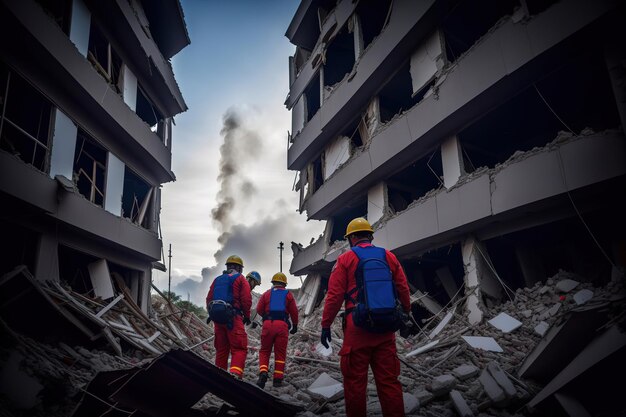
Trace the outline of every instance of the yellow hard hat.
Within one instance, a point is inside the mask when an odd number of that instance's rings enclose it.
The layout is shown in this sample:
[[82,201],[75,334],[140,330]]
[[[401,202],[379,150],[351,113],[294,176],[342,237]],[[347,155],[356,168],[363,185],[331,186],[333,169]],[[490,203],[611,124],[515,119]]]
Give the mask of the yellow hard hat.
[[232,255],[228,257],[226,261],[226,265],[231,264],[237,264],[243,267],[244,266],[243,263],[242,259],[238,256],[236,255]]
[[287,278],[285,274],[281,272],[277,272],[279,273],[274,274],[271,280],[272,283],[281,283],[287,285]]
[[360,217],[354,219],[347,225],[345,237],[346,239],[350,235],[357,232],[369,232],[373,233],[374,232],[370,224],[365,218]]

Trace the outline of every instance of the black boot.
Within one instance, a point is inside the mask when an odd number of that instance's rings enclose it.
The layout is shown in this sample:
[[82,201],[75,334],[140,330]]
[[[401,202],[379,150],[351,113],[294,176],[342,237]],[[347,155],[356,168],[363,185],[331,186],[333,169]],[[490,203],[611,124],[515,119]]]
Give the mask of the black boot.
[[273,381],[273,385],[274,387],[278,387],[282,386],[282,379],[280,379],[274,378]]
[[268,379],[268,375],[267,372],[261,372],[258,379],[256,384],[263,390]]

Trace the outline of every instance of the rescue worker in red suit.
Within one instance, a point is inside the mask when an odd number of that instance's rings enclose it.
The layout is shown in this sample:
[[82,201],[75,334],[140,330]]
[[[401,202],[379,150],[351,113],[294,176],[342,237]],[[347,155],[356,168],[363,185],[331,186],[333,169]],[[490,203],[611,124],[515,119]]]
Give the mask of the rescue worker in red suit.
[[[263,389],[268,379],[268,368],[270,356],[273,348],[275,361],[274,365],[273,386],[281,386],[284,377],[285,363],[289,333],[293,334],[297,333],[298,319],[298,311],[295,299],[291,293],[286,289],[287,281],[286,275],[279,271],[272,278],[273,287],[261,296],[256,307],[257,313],[263,317],[263,324],[261,336],[261,348],[259,354],[259,378],[256,384]],[[291,331],[288,330],[291,324]],[[287,321],[291,318],[291,323]]]
[[223,298],[219,295],[228,292],[232,309],[232,320],[227,324],[219,324],[214,318],[214,346],[216,350],[215,365],[225,370],[227,369],[229,354],[232,355],[231,360],[230,373],[241,379],[244,372],[248,343],[247,335],[244,325],[250,325],[250,312],[252,301],[249,283],[242,274],[243,268],[243,261],[239,256],[233,255],[226,260],[226,271],[212,282],[210,289],[206,298],[207,310],[211,319],[211,314],[212,303],[218,302]]
[[[387,417],[396,416],[404,416],[404,411],[402,387],[398,379],[400,368],[397,352],[394,332],[373,333],[355,325],[351,314],[345,314],[343,344],[339,352],[345,399],[346,415],[350,417],[366,417],[366,398],[368,367],[371,366],[375,381],[383,415]],[[359,261],[358,256],[351,250],[339,256],[330,275],[322,318],[322,327],[321,342],[327,349],[331,340],[330,328],[345,299],[345,310],[349,313],[355,304],[345,296],[356,289],[356,279],[355,275]],[[387,263],[390,269],[398,298],[405,313],[410,313],[410,292],[405,274],[397,258],[390,251],[385,251]],[[357,246],[365,247],[372,246],[373,230],[365,218],[356,218],[348,224],[345,236],[352,247]]]

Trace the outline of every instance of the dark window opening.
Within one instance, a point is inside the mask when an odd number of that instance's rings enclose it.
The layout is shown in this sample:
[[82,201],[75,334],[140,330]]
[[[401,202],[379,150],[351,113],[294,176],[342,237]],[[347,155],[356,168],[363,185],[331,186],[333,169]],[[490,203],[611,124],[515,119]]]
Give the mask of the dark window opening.
[[558,2],[558,0],[522,0],[526,5],[528,13],[531,16],[536,15],[546,10],[550,7]]
[[382,123],[386,123],[396,115],[411,108],[421,100],[428,88],[422,88],[421,93],[412,97],[413,89],[408,60],[393,77],[387,82],[378,95],[379,99],[380,117]]
[[305,117],[307,122],[311,120],[317,112],[321,106],[320,95],[320,77],[319,72],[312,80],[307,87],[304,92],[306,108],[305,111]]
[[440,151],[438,147],[435,151],[415,162],[401,171],[388,178],[387,182],[388,192],[388,199],[391,210],[395,213],[405,210],[412,202],[417,200],[432,190],[441,187],[442,183],[443,171]]
[[331,246],[335,241],[344,240],[347,224],[356,217],[367,217],[367,198],[364,199],[360,199],[351,207],[345,209],[338,214],[332,217],[332,230],[329,242]]
[[[336,6],[338,0],[318,0],[318,10],[317,8],[318,15],[318,22],[319,26],[323,26],[324,23],[327,17],[330,13]],[[319,32],[318,35],[319,37]]]
[[444,19],[441,27],[444,33],[447,60],[451,63],[455,61],[484,35],[504,16],[512,13],[519,4],[516,0],[486,0],[482,1],[479,8],[473,0],[464,0],[457,4],[453,11]]
[[349,32],[346,25],[329,44],[326,51],[326,63],[324,66],[324,86],[332,86],[342,80],[352,69],[355,62],[354,39],[353,34]]
[[600,245],[602,250],[596,244],[579,218],[573,217],[497,237],[484,241],[494,267],[498,274],[512,290],[533,285],[557,274],[560,270],[575,274],[580,282],[589,282],[596,286],[603,286],[611,280],[611,265],[601,251],[612,257],[612,262],[619,264],[619,259],[614,255],[613,248],[625,247],[626,222],[621,214],[626,208],[623,196],[619,201],[604,201],[605,208],[583,214],[584,219]]
[[363,48],[366,49],[371,42],[380,34],[391,13],[392,0],[379,0],[377,1],[363,1],[359,3],[355,11],[355,12],[359,17],[363,39]]
[[[0,225],[2,232],[2,237],[5,243],[3,246],[2,255],[0,258],[0,276],[12,270],[19,265],[26,265],[30,272],[34,272],[35,268],[35,262],[39,239],[39,234],[29,229],[23,227],[10,220],[0,219]],[[6,207],[6,201],[2,204]]]
[[122,61],[121,59],[101,30],[97,23],[93,19],[91,20],[88,51],[88,59],[101,76],[112,86],[113,86],[118,94],[122,92],[121,79],[120,75],[121,73]]
[[107,155],[107,151],[102,148],[92,139],[88,136],[86,132],[79,128],[78,130],[75,153],[74,169],[74,181],[80,194],[96,205],[103,206]]
[[69,35],[72,7],[72,2],[69,0],[36,0],[43,9],[45,13],[49,15],[67,36]]
[[[540,81],[528,88],[520,94],[491,112],[458,134],[464,153],[466,172],[471,172],[476,168],[483,166],[492,167],[505,161],[517,151],[527,151],[535,147],[544,146],[557,137],[559,131],[568,131],[560,119],[577,134],[587,126],[596,131],[618,127],[620,121],[607,71],[603,59],[597,55],[578,57],[575,65],[567,65]],[[552,109],[547,106],[541,96],[545,99]]]
[[[456,294],[457,298],[463,296],[463,291],[458,290],[463,287],[464,277],[464,269],[461,249],[461,245],[457,243],[430,251],[416,258],[401,261],[411,288],[419,290],[432,298],[442,306],[446,305]],[[412,309],[416,320],[429,318],[433,313],[426,309],[418,303],[414,303]]]
[[309,172],[310,194],[312,194],[319,189],[324,182],[323,163],[322,164],[323,152],[312,162],[311,167],[312,172]]
[[53,107],[48,100],[24,79],[14,72],[10,71],[5,66],[0,64],[0,113],[0,149],[17,156],[26,163],[32,165],[41,171],[46,172],[47,168],[52,112]]
[[81,294],[85,294],[94,297],[93,288],[88,268],[89,264],[99,260],[99,258],[87,254],[70,248],[60,244],[58,247],[60,279],[71,287],[73,291]]
[[150,100],[144,90],[138,85],[137,91],[136,112],[139,117],[148,124],[153,132],[157,132],[159,129],[159,123],[163,122],[164,118],[157,108]]
[[124,178],[124,186],[122,198],[122,216],[129,219],[133,222],[139,224],[145,228],[150,228],[150,221],[152,218],[152,198],[153,188],[126,166]]

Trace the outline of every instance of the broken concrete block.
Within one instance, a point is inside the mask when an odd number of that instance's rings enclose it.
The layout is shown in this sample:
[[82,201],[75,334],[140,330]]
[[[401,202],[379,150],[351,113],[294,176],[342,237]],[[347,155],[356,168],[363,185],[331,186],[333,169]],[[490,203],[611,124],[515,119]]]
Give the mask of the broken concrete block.
[[425,389],[421,388],[416,391],[414,395],[422,406],[425,405],[431,401],[434,397],[432,393]]
[[550,289],[550,287],[546,285],[547,286],[543,286],[539,291],[539,294],[543,295],[543,294],[547,293]]
[[470,336],[461,336],[471,347],[484,350],[495,352],[503,352],[503,350],[498,344],[492,337]]
[[464,417],[473,417],[474,415],[471,409],[459,391],[453,390],[450,393],[450,398],[452,402],[453,408],[455,409],[459,416]]
[[550,315],[551,316],[552,316],[556,315],[562,304],[558,303],[556,304],[548,310]]
[[333,352],[332,343],[331,345],[330,343],[328,348],[324,347],[321,343],[317,343],[315,347],[315,353],[321,355],[319,356],[327,357],[331,356]]
[[593,292],[587,289],[585,289],[578,291],[573,297],[574,301],[579,305],[581,305],[585,303],[590,300],[593,296]]
[[569,279],[564,279],[560,281],[555,286],[558,291],[566,293],[571,291],[573,289],[579,285],[579,282]]
[[507,401],[506,395],[503,390],[489,372],[485,368],[482,372],[479,378],[480,383],[482,384],[486,394],[493,403],[498,406],[502,406],[506,405]]
[[507,397],[512,397],[516,395],[516,390],[513,384],[510,380],[505,373],[496,362],[491,362],[487,365],[487,369],[491,375],[502,389]]
[[522,311],[521,312],[521,313],[524,317],[529,318],[532,316],[532,310],[524,310]]
[[325,398],[329,400],[339,398],[343,393],[343,387],[342,383],[334,379],[324,371],[307,389],[310,393],[316,394]]
[[464,364],[452,370],[453,375],[460,380],[463,381],[479,374],[479,370],[476,366],[468,364]]
[[543,337],[549,327],[549,325],[547,322],[543,321],[542,320],[539,324],[534,327],[534,332]]
[[488,321],[488,323],[505,333],[508,333],[516,329],[522,325],[522,323],[509,315],[503,312],[500,313],[500,314]]
[[443,394],[447,393],[457,384],[456,378],[449,374],[446,374],[435,377],[431,383],[431,388],[432,392],[435,396],[439,396]]
[[416,410],[420,407],[420,403],[418,399],[413,395],[409,393],[403,393],[404,410],[405,414],[407,414],[411,413]]

